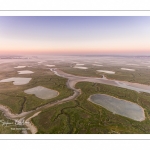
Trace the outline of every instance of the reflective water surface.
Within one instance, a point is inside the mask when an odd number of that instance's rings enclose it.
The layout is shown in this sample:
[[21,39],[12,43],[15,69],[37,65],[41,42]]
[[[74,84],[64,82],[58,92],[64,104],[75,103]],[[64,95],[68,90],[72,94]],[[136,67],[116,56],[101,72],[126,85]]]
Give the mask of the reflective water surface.
[[50,99],[55,97],[58,96],[59,93],[57,91],[46,88],[41,86],[38,86],[24,91],[26,94],[35,94],[36,97],[43,99]]
[[108,95],[102,94],[93,94],[95,95],[91,95],[88,99],[90,101],[105,108],[110,111],[114,113],[115,114],[116,114],[127,117],[128,118],[138,121],[142,121],[146,119],[145,118],[144,109],[142,107],[135,103],[125,100],[116,98]]

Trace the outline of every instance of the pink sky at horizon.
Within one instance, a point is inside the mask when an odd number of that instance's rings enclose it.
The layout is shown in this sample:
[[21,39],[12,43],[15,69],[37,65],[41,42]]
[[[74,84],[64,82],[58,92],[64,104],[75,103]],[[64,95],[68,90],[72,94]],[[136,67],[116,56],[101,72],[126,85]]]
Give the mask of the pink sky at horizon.
[[109,17],[104,17],[0,17],[0,55],[11,54],[9,55],[22,54],[63,54],[67,55],[74,54],[80,55],[81,54],[97,54],[101,55],[105,54],[118,55],[131,55],[129,54],[138,55],[150,55],[150,17],[114,17]]
[[129,54],[134,55],[150,55],[149,50],[143,50],[145,51],[138,50],[140,51],[134,50],[133,49],[131,54],[131,50],[126,51],[126,50],[121,52],[121,54],[119,50],[117,51],[114,50],[110,51],[111,50],[107,51],[106,50],[103,52],[99,52],[99,50],[95,51],[97,50],[82,50],[84,49],[80,50],[80,52],[75,51],[71,51],[70,53],[70,51],[56,50],[38,50],[40,51],[34,50],[27,50],[23,51],[18,50],[17,52],[17,50],[11,51],[13,50],[8,51],[4,50],[0,51],[0,55],[34,55],[39,54],[43,55],[47,54],[52,55],[50,54],[59,55],[68,55],[66,54],[71,55],[131,55]]

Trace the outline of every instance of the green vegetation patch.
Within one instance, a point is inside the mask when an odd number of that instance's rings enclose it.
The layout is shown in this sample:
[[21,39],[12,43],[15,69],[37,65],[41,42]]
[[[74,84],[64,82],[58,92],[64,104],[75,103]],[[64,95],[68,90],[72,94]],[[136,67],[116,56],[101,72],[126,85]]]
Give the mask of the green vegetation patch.
[[[102,77],[103,75],[107,78],[109,79],[113,79],[122,81],[126,81],[130,82],[143,84],[150,85],[150,80],[149,76],[150,72],[150,69],[146,67],[130,66],[116,66],[109,64],[111,65],[104,64],[106,65],[100,66],[93,66],[92,64],[90,65],[84,65],[89,68],[88,69],[82,70],[83,69],[78,69],[69,67],[59,68],[61,69],[65,72],[71,74],[80,76],[91,77]],[[104,70],[113,71],[116,73],[114,74],[109,74],[101,72],[96,71],[98,70]],[[122,67],[133,69],[135,69],[135,71],[121,70]]]
[[[90,134],[119,134],[117,133],[126,134],[130,134],[135,133],[137,134],[150,133],[150,122],[149,118],[150,108],[150,94],[144,93],[138,93],[134,91],[121,88],[102,84],[90,83],[85,82],[81,82],[76,85],[76,88],[82,89],[82,93],[77,99],[57,106],[57,105],[46,110],[45,110],[33,119],[32,120],[38,129],[38,133],[60,133],[85,134],[83,133]],[[138,104],[144,108],[146,117],[145,121],[140,122],[112,113],[102,107],[92,103],[87,100],[89,96],[96,93],[107,94],[118,98],[127,100]]]
[[[67,79],[62,78],[55,75],[49,70],[39,67],[37,68],[32,68],[32,72],[33,71],[36,73],[29,75],[16,75],[16,71],[11,72],[11,76],[31,77],[32,79],[28,84],[22,85],[13,85],[13,83],[0,83],[0,104],[2,104],[8,106],[13,113],[20,113],[23,111],[29,111],[37,108],[37,107],[53,101],[60,100],[69,96],[73,94],[73,91],[70,89],[68,89],[66,84],[67,80]],[[59,95],[56,97],[51,99],[45,100],[41,99],[37,97],[33,94],[32,95],[24,93],[24,90],[26,90],[37,86],[42,86],[50,89],[55,90],[59,92]]]

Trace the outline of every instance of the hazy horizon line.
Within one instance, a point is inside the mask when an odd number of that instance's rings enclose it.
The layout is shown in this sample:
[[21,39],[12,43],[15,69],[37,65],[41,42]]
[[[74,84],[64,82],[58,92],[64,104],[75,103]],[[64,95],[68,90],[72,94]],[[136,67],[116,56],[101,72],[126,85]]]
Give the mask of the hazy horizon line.
[[145,54],[0,54],[1,58],[2,57],[15,56],[13,57],[17,56],[15,57],[24,56],[49,56],[47,55],[54,56],[115,56],[113,57],[117,56],[120,57],[118,56],[122,57],[126,57],[124,56],[131,57],[129,56],[133,57],[131,56],[140,57],[150,57],[150,53],[149,55]]

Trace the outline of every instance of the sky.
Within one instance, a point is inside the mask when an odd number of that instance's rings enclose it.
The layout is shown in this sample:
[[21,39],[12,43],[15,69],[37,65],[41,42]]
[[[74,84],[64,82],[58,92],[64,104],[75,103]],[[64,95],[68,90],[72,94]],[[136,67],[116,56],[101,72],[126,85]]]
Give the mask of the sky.
[[9,17],[5,16],[0,16],[0,54],[61,54],[68,55],[72,54],[78,55],[82,54],[87,55],[103,54],[107,55],[150,55],[150,17],[146,16],[96,16],[35,16],[13,16]]

